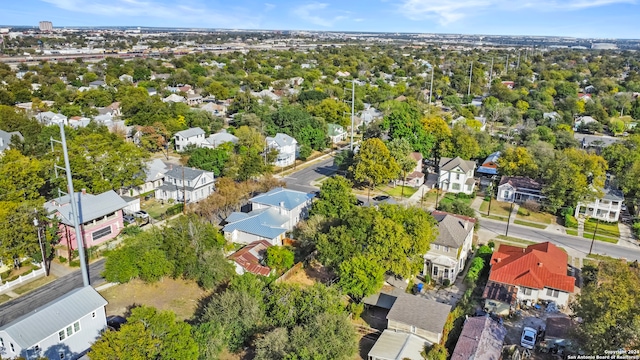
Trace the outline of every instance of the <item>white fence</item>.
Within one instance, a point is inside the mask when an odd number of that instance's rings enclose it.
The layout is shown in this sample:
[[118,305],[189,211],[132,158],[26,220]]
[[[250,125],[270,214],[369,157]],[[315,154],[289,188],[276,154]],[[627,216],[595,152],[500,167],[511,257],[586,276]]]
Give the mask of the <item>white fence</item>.
[[16,280],[4,283],[0,287],[0,294],[10,290],[16,287],[29,282],[45,275],[45,269],[43,265],[38,269],[33,271],[23,276],[19,276]]

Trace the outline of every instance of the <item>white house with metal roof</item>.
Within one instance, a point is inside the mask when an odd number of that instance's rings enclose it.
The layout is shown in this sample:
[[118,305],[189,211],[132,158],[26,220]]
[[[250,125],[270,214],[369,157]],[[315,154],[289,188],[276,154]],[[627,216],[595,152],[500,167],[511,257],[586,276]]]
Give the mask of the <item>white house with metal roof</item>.
[[224,221],[228,224],[223,227],[224,236],[227,240],[236,243],[250,244],[250,243],[261,240],[266,240],[272,245],[276,245],[281,246],[284,238],[288,230],[289,217],[276,208],[264,208],[260,209],[256,209],[248,213],[236,212],[233,213]]
[[270,208],[277,210],[282,215],[287,216],[288,220],[285,228],[290,231],[296,226],[299,221],[308,217],[310,206],[315,195],[313,194],[297,191],[279,187],[272,190],[266,193],[261,194],[249,199],[251,205],[253,210],[265,209]]
[[169,170],[169,166],[159,159],[154,159],[145,163],[144,180],[143,184],[126,189],[121,190],[121,194],[132,196],[139,196],[146,193],[153,192],[163,184],[165,173]]
[[45,111],[47,112],[43,112],[36,114],[35,118],[44,125],[47,126],[60,123],[61,122],[65,124],[66,125],[68,125],[68,118],[64,115],[56,113],[49,111]]
[[214,192],[214,182],[215,180],[213,172],[182,166],[172,166],[164,175],[164,181],[162,185],[155,190],[155,198],[160,200],[167,201],[171,199],[182,203],[186,198],[186,202],[197,202],[207,197]]
[[39,305],[36,298],[34,307],[32,302],[25,302],[14,304],[9,308],[2,309],[0,317],[0,355],[4,358],[23,357],[27,359],[33,359],[37,357],[44,357],[50,359],[77,359],[84,355],[107,327],[105,308],[107,301],[91,286],[76,289],[65,295],[53,301]]
[[198,127],[195,127],[175,133],[174,138],[175,145],[176,151],[184,151],[188,145],[194,145],[199,147],[201,143],[205,141],[205,134],[204,130]]
[[273,137],[266,137],[266,142],[268,151],[273,150],[277,150],[277,157],[273,164],[278,167],[283,167],[293,165],[298,154],[298,144],[296,140],[292,137],[288,135],[282,133],[278,133]]
[[210,148],[214,149],[223,144],[228,143],[237,144],[238,138],[232,134],[228,133],[224,130],[217,133],[212,134],[203,141],[200,145],[202,147]]
[[464,193],[469,195],[473,193],[475,185],[474,173],[476,165],[474,161],[470,161],[464,160],[459,157],[451,158],[441,157],[439,164],[439,188],[444,191],[455,193]]

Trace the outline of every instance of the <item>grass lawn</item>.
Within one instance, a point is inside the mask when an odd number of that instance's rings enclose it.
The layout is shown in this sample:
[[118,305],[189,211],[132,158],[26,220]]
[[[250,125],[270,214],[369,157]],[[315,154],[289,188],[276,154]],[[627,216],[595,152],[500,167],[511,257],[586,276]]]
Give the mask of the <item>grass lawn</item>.
[[620,236],[618,225],[618,223],[606,223],[601,221],[598,225],[596,220],[590,219],[584,223],[584,232],[593,234],[593,233],[597,224],[598,228],[596,234],[599,235],[612,237],[619,238]]
[[587,259],[583,259],[583,267],[586,266],[590,266],[597,267],[599,263],[599,261],[591,259],[585,258]]
[[439,200],[439,204],[452,203],[457,200],[467,205],[471,205],[473,198],[467,197],[469,198],[458,198],[455,194],[451,193],[447,193],[443,195],[445,196],[440,196]]
[[530,211],[521,207],[518,210],[516,217],[517,219],[547,224],[551,224],[555,221],[556,217],[554,215],[546,213]]
[[618,261],[620,260],[609,256],[596,254],[591,254],[586,256],[588,259],[592,259],[598,261]]
[[[596,240],[610,243],[614,243],[614,244],[618,242],[618,239],[599,235],[596,234],[595,239]],[[583,237],[590,240],[593,239],[593,235],[592,231],[591,233],[584,232],[586,233],[583,233]],[[598,230],[598,234],[600,233]]]
[[394,197],[401,197],[402,194],[407,198],[414,194],[417,190],[417,188],[410,187],[404,186],[394,186],[396,187],[388,186],[378,186],[377,190]]
[[28,283],[15,289],[12,291],[20,295],[24,294],[30,291],[40,287],[50,282],[55,281],[56,277],[52,275],[47,276],[49,277],[42,277]]
[[8,301],[12,299],[9,295],[4,294],[0,294],[0,304]]
[[435,204],[436,196],[436,190],[430,190],[429,192],[425,193],[423,198],[422,199],[423,202],[429,204]]
[[540,229],[544,229],[548,226],[547,225],[538,223],[534,223],[520,220],[517,219],[513,221],[516,224],[531,227]]
[[512,237],[501,235],[499,235],[495,238],[508,241],[527,245],[536,244],[536,242],[531,241],[514,237]]
[[[490,215],[494,215],[508,217],[511,206],[511,203],[501,202],[494,200],[491,203],[491,210]],[[489,202],[484,200],[480,207],[480,212],[483,214],[487,214]]]
[[141,209],[147,212],[152,218],[156,219],[160,219],[161,215],[165,213],[168,208],[169,208],[176,203],[170,205],[167,201],[163,204],[156,200],[153,198],[146,201],[141,201]]
[[569,235],[576,236],[578,235],[578,231],[574,229],[566,229],[566,233]]
[[157,283],[149,284],[137,279],[128,283],[117,285],[102,291],[101,294],[108,302],[106,309],[107,315],[124,315],[131,306],[138,305],[144,305],[153,306],[161,310],[171,310],[175,312],[178,319],[183,320],[192,318],[200,300],[210,293],[201,289],[195,282],[178,279],[165,278]]
[[484,218],[486,218],[499,221],[507,222],[507,218],[499,216],[490,215],[488,216],[484,214],[480,215]]

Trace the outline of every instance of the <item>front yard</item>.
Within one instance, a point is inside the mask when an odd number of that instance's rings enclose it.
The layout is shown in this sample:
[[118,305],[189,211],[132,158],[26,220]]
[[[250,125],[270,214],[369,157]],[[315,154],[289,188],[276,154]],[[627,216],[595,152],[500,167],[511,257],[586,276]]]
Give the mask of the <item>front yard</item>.
[[150,198],[149,200],[145,200],[141,199],[141,210],[146,211],[149,215],[151,217],[158,220],[165,214],[167,210],[175,204],[175,202],[171,204],[167,202],[162,203],[154,198]]
[[408,198],[416,192],[417,188],[410,187],[406,186],[390,186],[379,186],[375,189],[378,191],[397,198],[403,197]]
[[531,222],[541,223],[546,224],[553,224],[556,220],[556,216],[548,213],[541,212],[528,210],[522,207],[520,207],[517,212],[516,219]]
[[598,221],[594,219],[590,219],[584,222],[584,230],[585,236],[590,233],[592,237],[597,225],[597,230],[596,235],[598,235],[616,238],[616,242],[620,235],[618,225],[618,223],[608,223],[600,221],[598,225]]
[[[509,217],[509,213],[511,208],[511,203],[505,202],[500,202],[496,200],[492,200],[491,204],[490,215],[505,217]],[[482,215],[486,215],[489,208],[489,201],[484,200],[480,207],[480,212]]]

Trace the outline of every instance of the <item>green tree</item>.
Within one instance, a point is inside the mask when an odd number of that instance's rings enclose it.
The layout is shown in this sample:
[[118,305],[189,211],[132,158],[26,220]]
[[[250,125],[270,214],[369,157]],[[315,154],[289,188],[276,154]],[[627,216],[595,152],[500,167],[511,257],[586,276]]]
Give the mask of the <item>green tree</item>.
[[627,263],[619,261],[610,262],[601,262],[597,270],[596,280],[586,284],[571,307],[575,315],[580,317],[584,320],[578,327],[580,338],[586,351],[594,354],[603,353],[607,350],[616,349],[640,349],[640,274],[637,268],[631,267]]
[[400,170],[398,165],[395,161],[384,143],[380,139],[375,138],[365,140],[361,145],[360,149],[354,159],[354,163],[349,169],[354,179],[359,182],[365,183],[372,188],[382,183],[390,181],[396,178]]
[[338,176],[334,176],[323,182],[320,191],[319,199],[314,203],[312,208],[311,213],[315,215],[322,215],[333,218],[344,218],[354,207],[357,200],[355,196],[352,192],[352,183],[346,178]]
[[359,255],[345,261],[340,264],[338,274],[340,278],[338,284],[343,291],[356,299],[361,299],[369,295],[376,293],[382,287],[384,280],[384,269],[380,264],[365,256]]
[[509,176],[527,176],[536,179],[539,170],[535,161],[529,152],[526,147],[512,147],[510,146],[505,148],[498,160],[498,165],[501,174]]
[[330,98],[326,98],[316,105],[309,105],[307,108],[310,114],[324,119],[326,123],[332,123],[339,124],[345,127],[350,126],[350,119],[346,114],[350,113],[350,108],[343,102]]
[[41,198],[42,189],[45,184],[43,163],[37,159],[27,157],[21,154],[18,150],[12,149],[4,150],[4,152],[0,158],[0,200],[5,201],[13,201],[36,200]]
[[288,269],[292,267],[294,263],[294,253],[289,249],[285,247],[281,246],[272,246],[266,249],[266,255],[265,264],[269,267],[278,271],[283,271]]
[[233,149],[233,143],[225,143],[214,149],[206,148],[198,148],[192,151],[187,162],[187,166],[213,172],[216,177],[220,177],[222,174],[231,156]]
[[171,311],[159,311],[152,307],[141,306],[133,309],[126,322],[118,332],[106,332],[92,347],[89,357],[93,360],[148,359],[181,359],[188,360],[198,358],[198,345],[192,337],[190,324],[176,320],[176,315]]

